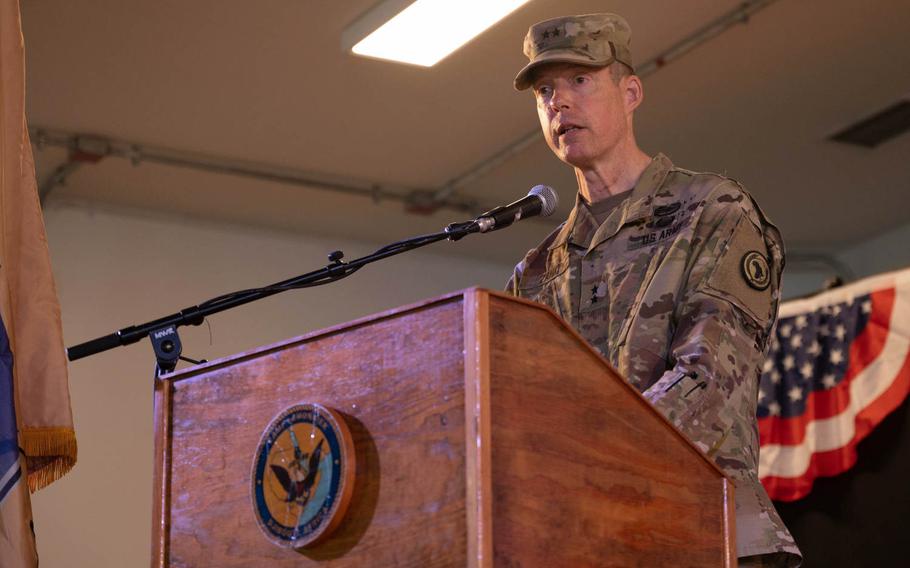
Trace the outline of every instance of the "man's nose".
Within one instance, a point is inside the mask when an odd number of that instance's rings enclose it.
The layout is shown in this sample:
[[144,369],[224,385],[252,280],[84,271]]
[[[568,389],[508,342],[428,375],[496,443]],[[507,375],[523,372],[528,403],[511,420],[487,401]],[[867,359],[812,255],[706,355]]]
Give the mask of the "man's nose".
[[551,110],[555,112],[569,108],[571,103],[571,96],[566,88],[554,88],[549,103]]

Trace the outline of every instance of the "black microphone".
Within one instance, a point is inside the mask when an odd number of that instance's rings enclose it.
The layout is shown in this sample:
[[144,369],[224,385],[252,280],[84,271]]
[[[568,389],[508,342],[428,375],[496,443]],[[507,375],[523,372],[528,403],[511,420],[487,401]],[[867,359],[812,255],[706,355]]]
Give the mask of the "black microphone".
[[526,196],[507,205],[496,208],[481,214],[474,222],[481,233],[497,230],[508,226],[522,219],[537,216],[549,216],[556,210],[558,203],[558,197],[553,189],[545,185],[535,185]]

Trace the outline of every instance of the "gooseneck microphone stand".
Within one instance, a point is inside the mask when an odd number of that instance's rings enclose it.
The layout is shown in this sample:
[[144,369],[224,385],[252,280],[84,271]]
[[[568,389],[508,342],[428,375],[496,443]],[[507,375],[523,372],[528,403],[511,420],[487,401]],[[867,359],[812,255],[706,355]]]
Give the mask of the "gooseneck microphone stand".
[[334,251],[328,255],[329,264],[322,268],[264,287],[243,290],[223,295],[163,317],[141,324],[124,328],[113,333],[67,348],[67,355],[70,362],[118,347],[136,343],[146,336],[150,338],[156,358],[155,378],[173,372],[179,360],[201,363],[182,356],[182,347],[177,328],[188,325],[200,326],[207,316],[286,291],[323,285],[343,279],[370,263],[393,256],[443,240],[456,241],[469,234],[483,231],[482,225],[474,221],[450,224],[445,230],[400,241],[387,245],[368,255],[349,262],[343,261],[344,255],[342,251]]

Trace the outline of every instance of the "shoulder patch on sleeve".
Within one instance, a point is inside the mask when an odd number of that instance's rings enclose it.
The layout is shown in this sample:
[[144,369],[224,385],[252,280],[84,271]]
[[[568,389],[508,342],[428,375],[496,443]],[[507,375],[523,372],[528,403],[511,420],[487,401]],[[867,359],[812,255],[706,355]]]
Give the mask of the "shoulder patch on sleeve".
[[771,279],[769,262],[765,255],[754,249],[743,254],[740,267],[743,276],[746,282],[753,288],[760,291],[767,289],[770,284]]
[[728,243],[704,285],[704,291],[733,303],[757,322],[760,327],[766,328],[773,319],[774,315],[776,287],[779,281],[779,267],[769,255],[766,244],[760,229],[753,224],[747,216],[741,216]]

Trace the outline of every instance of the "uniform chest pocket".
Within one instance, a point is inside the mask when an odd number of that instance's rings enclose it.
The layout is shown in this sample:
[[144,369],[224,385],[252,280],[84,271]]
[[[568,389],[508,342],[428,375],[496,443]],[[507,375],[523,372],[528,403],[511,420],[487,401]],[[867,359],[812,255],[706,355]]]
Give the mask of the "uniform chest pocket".
[[665,248],[661,243],[628,251],[623,240],[616,239],[615,245],[593,251],[583,259],[581,264],[582,280],[581,288],[583,299],[580,306],[580,314],[588,314],[595,311],[607,311],[608,318],[596,317],[608,326],[605,331],[610,345],[615,348],[624,342],[632,321],[639,310],[641,302],[665,254]]
[[569,267],[569,259],[567,254],[557,254],[558,251],[554,250],[549,253],[546,263],[531,270],[526,271],[521,280],[518,287],[522,297],[530,297],[540,292],[543,288],[552,283],[565,274]]
[[570,322],[572,313],[570,296],[567,292],[570,281],[570,257],[564,250],[554,249],[549,252],[545,262],[524,274],[518,286],[519,296],[545,304],[551,307],[563,318]]

